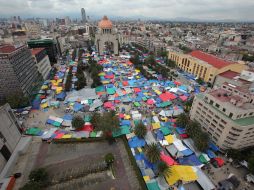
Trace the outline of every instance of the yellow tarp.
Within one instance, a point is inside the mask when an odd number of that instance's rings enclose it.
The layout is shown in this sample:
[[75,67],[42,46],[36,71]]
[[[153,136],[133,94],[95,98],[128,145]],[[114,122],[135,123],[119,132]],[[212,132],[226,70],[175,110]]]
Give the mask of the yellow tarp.
[[154,130],[157,129],[161,128],[160,127],[160,123],[158,122],[156,123],[152,123],[152,126]]
[[140,153],[142,152],[142,149],[139,147],[137,148]]
[[172,144],[174,141],[174,136],[172,135],[168,135],[164,137],[169,144]]
[[139,69],[135,69],[135,70],[138,74],[140,71]]
[[67,138],[71,138],[73,136],[70,134],[65,134],[67,135],[63,135],[62,138],[66,139]]
[[43,90],[49,89],[48,88],[48,86],[46,85],[44,85],[40,88]]
[[42,104],[41,103],[41,108],[45,108],[48,107],[48,103],[47,102]]
[[124,118],[126,120],[128,120],[132,117],[129,115],[125,115]]
[[149,181],[150,179],[150,177],[148,176],[143,176],[145,182]]
[[172,185],[176,183],[177,181],[181,180],[184,182],[182,183],[189,182],[197,180],[197,175],[194,171],[192,167],[192,166],[175,165],[174,164],[171,168],[172,174],[168,176],[165,176],[166,180],[169,185]]
[[154,92],[158,95],[160,95],[162,92],[158,90],[154,90]]
[[56,94],[58,94],[62,92],[63,88],[61,87],[57,87],[56,90]]

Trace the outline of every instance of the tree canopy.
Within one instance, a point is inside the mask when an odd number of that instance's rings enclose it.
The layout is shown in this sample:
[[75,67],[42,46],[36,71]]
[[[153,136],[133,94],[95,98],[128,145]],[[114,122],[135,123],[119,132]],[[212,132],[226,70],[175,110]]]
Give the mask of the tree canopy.
[[165,162],[162,161],[158,163],[157,167],[159,175],[162,176],[168,177],[172,174],[172,170],[171,169]]
[[153,144],[147,145],[147,147],[145,149],[145,153],[147,157],[147,158],[151,163],[155,163],[159,161],[160,159],[160,150],[156,143],[151,143]]
[[134,131],[135,135],[140,138],[144,138],[147,133],[147,129],[145,125],[141,122],[139,123],[135,126]]
[[82,117],[80,116],[74,116],[73,120],[72,121],[72,125],[75,129],[79,129],[83,127],[84,123],[85,123]]

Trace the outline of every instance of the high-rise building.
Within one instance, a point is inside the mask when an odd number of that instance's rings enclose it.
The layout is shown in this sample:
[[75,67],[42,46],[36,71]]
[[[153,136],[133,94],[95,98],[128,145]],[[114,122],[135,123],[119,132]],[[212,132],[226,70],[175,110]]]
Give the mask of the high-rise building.
[[51,64],[56,63],[57,61],[57,46],[56,41],[52,38],[49,38],[45,39],[31,40],[27,41],[27,43],[30,49],[31,48],[45,48],[48,56],[49,56],[49,57]]
[[203,130],[209,133],[211,138],[222,150],[231,149],[240,149],[252,146],[254,145],[254,97],[253,92],[249,90],[251,86],[249,88],[238,86],[226,82],[219,88],[213,89],[206,93],[196,95],[194,99],[192,107],[190,113],[190,119],[198,121],[201,125]]
[[82,22],[85,23],[87,22],[86,13],[84,8],[81,9],[81,14]]
[[1,85],[0,92],[0,102],[5,101],[6,97],[15,93],[20,93],[25,95],[29,97],[36,91],[36,88],[40,79],[39,74],[36,67],[35,62],[30,51],[27,46],[14,47],[13,45],[2,45],[0,48],[0,87]]
[[21,132],[22,132],[21,128],[12,111],[9,105],[10,104],[6,104],[0,107],[0,121],[1,119],[0,126],[0,171],[2,171],[4,167],[10,158],[21,137]]
[[35,48],[31,50],[32,52],[32,54],[35,60],[38,71],[40,72],[44,80],[46,80],[48,78],[51,68],[51,67],[48,55],[46,54],[46,50],[43,48]]

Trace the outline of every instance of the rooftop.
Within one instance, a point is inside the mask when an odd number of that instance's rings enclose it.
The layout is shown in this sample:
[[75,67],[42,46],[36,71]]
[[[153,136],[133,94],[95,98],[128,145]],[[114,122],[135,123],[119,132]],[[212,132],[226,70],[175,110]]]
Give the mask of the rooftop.
[[43,50],[45,49],[43,48],[33,48],[32,50],[31,48],[32,55],[36,55],[42,51]]
[[240,74],[236,72],[232,71],[228,70],[230,71],[226,71],[220,74],[219,75],[225,78],[231,79],[235,79],[233,78],[240,75]]
[[219,69],[227,66],[234,63],[230,62],[229,62],[221,59],[213,55],[209,54],[206,53],[198,50],[194,50],[196,51],[192,51],[189,55],[191,55],[191,56],[206,62],[211,65],[214,66],[214,67]]
[[15,46],[11,45],[1,45],[0,48],[0,53],[11,53],[16,50]]
[[99,25],[100,28],[104,29],[108,29],[112,28],[113,24],[112,23],[108,18],[107,16],[104,16],[101,21],[100,21],[98,25]]

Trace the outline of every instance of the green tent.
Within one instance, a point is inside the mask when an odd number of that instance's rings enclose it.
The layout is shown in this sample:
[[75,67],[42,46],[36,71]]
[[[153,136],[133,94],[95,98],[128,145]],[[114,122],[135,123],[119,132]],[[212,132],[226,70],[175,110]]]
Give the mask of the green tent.
[[134,102],[134,106],[139,107],[141,106],[139,102]]
[[115,89],[113,88],[107,88],[107,94],[111,95],[115,94]]
[[162,107],[163,108],[171,105],[172,103],[173,102],[167,101],[162,103],[161,103],[159,107]]
[[25,133],[27,135],[34,135],[34,136],[38,135],[41,131],[41,129],[37,128],[30,128],[26,130]]
[[95,88],[96,93],[97,92],[101,92],[105,91],[104,86],[99,86]]
[[113,137],[117,137],[121,135],[128,134],[132,133],[130,131],[130,130],[129,126],[121,126],[119,129],[113,132]]
[[147,98],[146,97],[142,97],[143,102],[144,101],[147,101]]
[[148,190],[160,190],[160,189],[156,180],[151,180],[146,183]]
[[96,137],[97,133],[98,132],[93,131],[90,133],[90,137]]
[[134,120],[135,127],[136,126],[142,121],[138,120]]
[[85,115],[84,120],[86,122],[90,122],[91,118],[89,115]]
[[62,126],[60,125],[62,124],[56,121],[54,121],[52,125],[58,127]]
[[199,160],[204,164],[208,163],[209,162],[208,158],[205,157],[208,157],[204,154],[202,154],[199,156]]
[[160,129],[162,132],[164,136],[166,136],[173,133],[172,132],[168,127],[160,127]]

